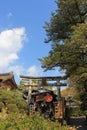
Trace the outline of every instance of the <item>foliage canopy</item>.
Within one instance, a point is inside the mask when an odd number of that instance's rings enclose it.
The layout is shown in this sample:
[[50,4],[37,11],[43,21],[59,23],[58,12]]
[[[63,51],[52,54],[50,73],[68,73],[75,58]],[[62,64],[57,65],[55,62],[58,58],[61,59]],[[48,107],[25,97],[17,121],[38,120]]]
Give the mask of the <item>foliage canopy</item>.
[[[75,85],[76,87],[77,85],[77,90],[79,91],[80,99],[81,97],[82,104],[85,104],[82,102],[87,102],[85,99],[83,100],[81,95],[84,94],[85,91],[86,93],[85,95],[87,95],[87,2],[86,0],[56,0],[57,8],[57,9],[51,16],[50,22],[46,22],[44,27],[47,35],[47,40],[46,38],[45,42],[52,42],[51,47],[52,47],[48,55],[49,56],[44,57],[41,59],[40,60],[43,68],[46,70],[52,69],[56,67],[61,67],[59,68],[64,69],[66,74]],[[84,109],[87,107],[83,107]],[[81,105],[83,106],[85,105]]]

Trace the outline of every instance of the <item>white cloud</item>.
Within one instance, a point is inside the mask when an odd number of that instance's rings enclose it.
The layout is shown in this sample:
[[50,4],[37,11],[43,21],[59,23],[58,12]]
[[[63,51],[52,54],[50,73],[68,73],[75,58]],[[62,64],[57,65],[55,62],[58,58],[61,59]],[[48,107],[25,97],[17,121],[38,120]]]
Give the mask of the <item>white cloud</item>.
[[35,65],[30,67],[29,67],[27,71],[27,73],[28,75],[37,76],[39,72],[38,71],[37,67]]
[[7,30],[2,31],[0,34],[0,70],[2,70],[2,71],[9,67],[11,64],[12,63],[19,58],[18,53],[22,48],[23,47],[23,43],[26,39],[26,37],[25,28],[21,27],[23,28],[15,28]]
[[9,72],[13,71],[17,81],[18,84],[20,80],[20,75],[34,76],[42,76],[42,72],[41,68],[34,65],[28,68],[25,68],[21,65],[17,65],[13,66],[9,66],[8,70]]
[[7,15],[8,19],[9,18],[13,16],[12,12],[9,12]]
[[26,72],[26,70],[22,65],[18,66],[20,65],[14,65],[16,66],[11,66],[8,68],[9,72],[14,71],[17,76],[19,77],[20,74],[21,76],[21,74]]
[[42,75],[41,74],[41,68],[39,68],[34,65],[30,67],[27,69],[27,75],[34,76]]

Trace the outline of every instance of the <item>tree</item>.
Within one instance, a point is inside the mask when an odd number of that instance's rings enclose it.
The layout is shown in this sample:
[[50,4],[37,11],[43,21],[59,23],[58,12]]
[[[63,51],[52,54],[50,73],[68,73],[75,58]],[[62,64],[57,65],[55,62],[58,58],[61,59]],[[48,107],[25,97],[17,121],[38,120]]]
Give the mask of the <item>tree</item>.
[[45,70],[52,69],[60,66],[61,69],[65,69],[66,70],[66,74],[73,82],[77,88],[77,89],[79,92],[79,96],[82,102],[82,108],[86,109],[85,104],[85,99],[84,101],[81,95],[85,94],[84,93],[84,91],[87,95],[87,25],[86,21],[87,9],[87,1],[85,0],[58,0],[56,1],[58,8],[53,14],[52,12],[51,18],[49,23],[47,22],[45,23],[45,27],[44,27],[47,34],[47,37],[46,42],[50,42],[51,40],[52,44],[51,45],[52,47],[47,57],[42,57],[44,58],[40,59],[42,66]]
[[[52,68],[57,66],[60,65],[60,67],[64,67],[63,63],[64,64],[66,64],[66,60],[69,59],[69,63],[71,61],[70,58],[70,53],[68,56],[67,52],[69,51],[71,53],[71,57],[75,53],[72,47],[71,48],[71,44],[65,44],[65,40],[69,40],[72,36],[73,31],[75,31],[75,28],[79,22],[81,24],[85,22],[86,17],[87,13],[87,1],[85,0],[58,0],[56,1],[58,8],[54,13],[52,13],[51,17],[50,22],[46,22],[44,27],[47,34],[47,38],[46,42],[53,42],[52,44],[52,48],[47,57],[44,57],[41,59],[40,60],[42,64],[42,67],[48,69],[52,69]],[[74,55],[73,56],[72,58],[76,58],[76,56]],[[71,65],[73,63],[72,61]],[[74,25],[74,29],[73,27]],[[68,58],[66,58],[67,56]]]
[[73,73],[77,71],[75,70],[79,67],[86,67],[87,63],[87,23],[82,23],[84,24],[80,24],[73,26],[73,30],[74,30],[72,33],[72,37],[69,39],[65,40],[63,44],[56,43],[52,44],[52,48],[51,51],[50,51],[48,56],[41,59],[40,60],[42,64],[42,67],[46,69],[46,70],[48,69],[52,69],[54,67],[60,66],[61,68],[66,70],[66,74],[69,76]]
[[47,34],[47,40],[46,38],[45,42],[54,41],[52,42],[56,41],[63,40],[67,38],[70,38],[72,34],[72,30],[73,31],[71,27],[74,25],[77,25],[77,23],[83,23],[85,20],[85,16],[87,12],[87,1],[85,0],[56,0],[56,2],[58,9],[53,13],[52,13],[51,17],[50,22],[46,22],[44,27]]

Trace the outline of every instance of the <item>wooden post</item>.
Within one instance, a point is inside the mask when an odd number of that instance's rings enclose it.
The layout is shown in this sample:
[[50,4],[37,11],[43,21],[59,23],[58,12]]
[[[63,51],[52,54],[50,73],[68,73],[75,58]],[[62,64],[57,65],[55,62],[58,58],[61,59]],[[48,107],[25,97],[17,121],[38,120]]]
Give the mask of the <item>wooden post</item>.
[[57,80],[57,86],[58,84],[57,88],[57,99],[58,101],[61,97],[60,89],[60,85],[59,84],[60,84],[60,80]]
[[28,108],[30,114],[30,109],[31,97],[31,86],[29,86],[33,84],[32,83],[31,79],[29,84],[31,84],[29,85],[28,90]]

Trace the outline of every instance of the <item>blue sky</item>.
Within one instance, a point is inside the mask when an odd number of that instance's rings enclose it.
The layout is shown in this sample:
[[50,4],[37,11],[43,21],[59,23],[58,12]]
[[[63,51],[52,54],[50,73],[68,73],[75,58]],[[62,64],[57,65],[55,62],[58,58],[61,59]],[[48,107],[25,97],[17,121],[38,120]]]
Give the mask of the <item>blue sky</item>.
[[19,76],[20,74],[25,75],[29,75],[36,76],[40,75],[41,76],[50,76],[59,75],[63,74],[56,70],[44,72],[43,71],[43,70],[39,61],[38,62],[38,58],[41,58],[48,55],[48,53],[51,48],[50,44],[46,44],[45,45],[44,40],[46,37],[46,33],[42,26],[44,26],[46,21],[50,21],[51,11],[52,13],[55,9],[56,11],[56,5],[54,1],[55,0],[0,0],[0,73],[4,73],[8,72],[13,71],[16,79],[16,82],[19,82]]

